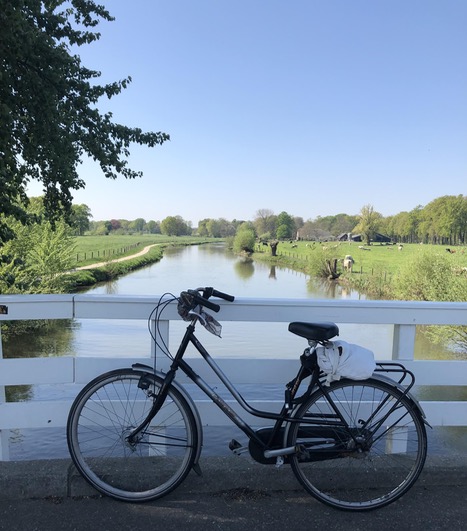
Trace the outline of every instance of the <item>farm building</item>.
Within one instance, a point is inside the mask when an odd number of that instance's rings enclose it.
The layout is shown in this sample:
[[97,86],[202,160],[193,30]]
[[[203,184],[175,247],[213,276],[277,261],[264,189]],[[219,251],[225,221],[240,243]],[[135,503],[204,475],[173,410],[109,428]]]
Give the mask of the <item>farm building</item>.
[[[343,234],[339,235],[337,239],[340,241],[349,241],[349,235],[351,240],[352,241],[357,242],[361,242],[362,240],[362,235],[360,234],[342,233]],[[389,243],[392,241],[389,237],[379,233],[376,233],[374,239],[370,240],[379,243]]]

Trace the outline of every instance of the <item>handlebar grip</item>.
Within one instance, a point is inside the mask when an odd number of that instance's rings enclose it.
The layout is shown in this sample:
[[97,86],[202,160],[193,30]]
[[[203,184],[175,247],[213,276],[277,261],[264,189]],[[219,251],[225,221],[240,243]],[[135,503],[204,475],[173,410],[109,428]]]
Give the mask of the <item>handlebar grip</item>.
[[212,310],[217,313],[218,312],[220,311],[220,305],[217,304],[206,299],[202,298],[202,302],[203,301],[201,304]]
[[197,303],[210,309],[216,313],[220,311],[220,307],[218,304],[214,303],[203,297],[195,290],[188,290],[188,294],[189,292],[194,298]]
[[221,298],[227,301],[232,302],[235,300],[235,297],[231,295],[221,292],[215,289],[213,289],[212,294],[215,297]]

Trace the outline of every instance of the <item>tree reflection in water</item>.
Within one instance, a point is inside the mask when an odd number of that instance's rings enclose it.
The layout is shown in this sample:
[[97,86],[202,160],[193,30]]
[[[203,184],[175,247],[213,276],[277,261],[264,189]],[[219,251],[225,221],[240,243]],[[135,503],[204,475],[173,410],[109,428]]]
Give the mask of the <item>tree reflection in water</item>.
[[[56,357],[67,355],[73,355],[73,343],[74,333],[82,324],[71,319],[55,320],[13,321],[4,321],[2,327],[3,347],[3,358],[8,359],[23,358]],[[13,385],[5,387],[5,398],[7,402],[31,401],[34,397],[33,385]]]

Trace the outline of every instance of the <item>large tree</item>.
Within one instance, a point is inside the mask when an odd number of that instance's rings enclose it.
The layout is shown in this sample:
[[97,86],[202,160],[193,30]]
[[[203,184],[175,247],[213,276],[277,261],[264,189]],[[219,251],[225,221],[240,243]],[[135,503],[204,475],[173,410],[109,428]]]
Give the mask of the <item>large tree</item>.
[[369,204],[363,206],[359,215],[359,220],[358,224],[354,227],[353,232],[356,233],[361,233],[362,239],[366,241],[367,245],[370,245],[370,243],[374,238],[380,226],[382,215],[374,210],[373,206]]
[[467,198],[462,195],[457,196],[444,196],[436,198],[424,207],[421,216],[420,230],[427,240],[433,243],[439,243],[453,245],[465,242],[465,237],[467,230]]
[[295,223],[293,217],[283,210],[277,217],[276,224],[277,224],[276,233],[276,237],[279,239],[286,239],[295,237]]
[[71,227],[75,230],[75,234],[81,236],[89,229],[90,225],[90,219],[92,216],[90,208],[85,204],[72,205],[72,210],[70,222],[71,222]]
[[[113,179],[120,175],[130,179],[142,175],[127,166],[130,144],[135,143],[152,147],[169,139],[166,133],[144,132],[139,128],[113,123],[111,113],[102,114],[96,107],[100,98],[117,96],[131,81],[130,77],[117,82],[101,85],[97,82],[100,72],[86,68],[76,53],[77,47],[91,43],[101,36],[95,29],[101,20],[110,21],[114,19],[105,8],[91,0],[0,0],[0,212],[22,221],[28,217],[23,206],[27,201],[26,187],[29,180],[34,179],[43,183],[45,209],[50,220],[59,219],[61,211],[70,212],[72,197],[71,191],[84,188],[85,184],[78,174],[77,167],[83,156],[88,156],[99,164],[105,176]],[[6,226],[0,222],[0,242],[10,237]]]
[[264,235],[269,235],[269,237],[274,237],[276,230],[276,225],[277,217],[272,210],[268,209],[260,209],[256,212],[256,216],[254,222],[254,227],[259,237],[264,237]]
[[180,216],[169,216],[162,220],[160,224],[161,233],[165,235],[172,236],[178,236],[191,235],[192,232],[191,223],[186,221]]

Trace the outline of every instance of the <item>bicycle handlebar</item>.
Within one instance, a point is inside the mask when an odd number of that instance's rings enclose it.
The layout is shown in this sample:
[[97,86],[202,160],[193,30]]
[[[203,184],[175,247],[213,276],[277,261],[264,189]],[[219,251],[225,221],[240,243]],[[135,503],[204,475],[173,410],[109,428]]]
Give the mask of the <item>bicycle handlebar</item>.
[[[233,302],[235,298],[234,296],[221,292],[211,287],[206,287],[202,288],[198,288],[195,290],[187,290],[193,297],[197,303],[208,308],[217,313],[220,309],[219,305],[207,299],[211,297],[216,297],[231,302]],[[200,291],[202,294],[201,296]]]
[[[204,288],[205,291],[204,291],[203,295],[205,298],[209,298],[211,296],[223,299],[230,302],[233,302],[235,298],[234,296],[221,292],[213,288]],[[208,293],[206,293],[207,290]]]

